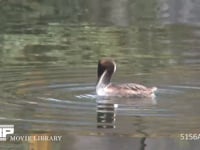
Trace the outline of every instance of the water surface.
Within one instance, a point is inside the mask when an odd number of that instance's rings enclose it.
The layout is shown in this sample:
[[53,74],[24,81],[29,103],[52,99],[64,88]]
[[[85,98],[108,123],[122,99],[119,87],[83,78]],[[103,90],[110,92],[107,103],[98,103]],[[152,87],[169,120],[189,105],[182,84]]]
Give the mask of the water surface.
[[[83,6],[80,2],[67,4],[63,1],[57,2],[55,7],[51,2],[38,5],[36,8],[37,3],[32,3],[30,6],[26,3],[7,5],[1,11],[9,12],[10,8],[14,8],[15,14],[8,13],[0,17],[5,21],[1,24],[0,37],[0,124],[15,124],[15,134],[24,135],[44,134],[51,135],[63,135],[63,141],[59,143],[49,143],[49,149],[95,149],[130,149],[134,144],[136,149],[155,149],[155,144],[164,149],[168,149],[170,144],[172,149],[198,149],[198,145],[193,144],[194,141],[180,141],[180,133],[200,133],[200,112],[199,108],[200,88],[199,76],[200,72],[200,30],[198,14],[198,6],[191,2],[181,4],[178,0],[172,4],[164,1],[160,2],[138,2],[132,3],[126,0],[115,3],[115,7],[104,1],[98,10],[94,9],[98,0],[91,4],[85,2]],[[95,92],[97,60],[106,57],[116,59],[117,70],[111,81],[115,83],[134,82],[150,86],[157,86],[158,90],[154,99],[118,98],[107,98],[97,96]],[[19,149],[36,149],[33,144],[26,142],[14,143],[10,142],[0,146],[4,149],[14,148]],[[191,7],[197,11],[190,11]],[[146,10],[141,12],[140,7]],[[189,4],[188,10],[184,10]],[[64,6],[71,8],[66,10]],[[174,12],[186,12],[184,14]],[[79,12],[75,12],[80,7]]]

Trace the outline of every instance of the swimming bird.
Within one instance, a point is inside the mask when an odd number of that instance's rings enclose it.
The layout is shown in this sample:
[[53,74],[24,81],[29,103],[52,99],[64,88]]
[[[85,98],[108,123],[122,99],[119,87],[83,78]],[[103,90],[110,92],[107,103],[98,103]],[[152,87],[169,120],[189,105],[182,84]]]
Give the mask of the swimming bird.
[[154,94],[157,89],[156,87],[148,88],[142,85],[134,83],[116,84],[111,83],[111,78],[113,74],[116,70],[116,64],[114,60],[108,59],[100,59],[98,63],[97,74],[97,78],[96,91],[97,95],[102,96],[111,96],[130,97],[147,97],[152,98],[156,95]]

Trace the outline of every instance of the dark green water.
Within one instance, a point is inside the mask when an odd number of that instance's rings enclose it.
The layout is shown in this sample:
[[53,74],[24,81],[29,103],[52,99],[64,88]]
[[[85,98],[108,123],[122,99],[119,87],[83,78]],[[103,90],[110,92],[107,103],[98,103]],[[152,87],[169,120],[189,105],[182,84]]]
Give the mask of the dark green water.
[[[32,135],[36,134],[55,135],[63,135],[62,142],[49,142],[45,148],[45,143],[38,147],[37,144],[24,141],[18,142],[0,142],[0,149],[39,150],[53,149],[57,150],[100,149],[144,149],[153,150],[157,149],[168,150],[179,149],[184,150],[199,149],[199,140],[180,140],[180,133],[200,133],[200,58],[200,26],[199,9],[200,3],[196,1],[183,2],[178,0],[174,1],[161,0],[139,1],[122,0],[116,1],[102,1],[98,0],[90,1],[69,0],[49,1],[6,1],[2,0],[0,6],[0,124],[15,124],[15,135]],[[134,82],[150,86],[157,86],[159,89],[154,100],[118,98],[106,99],[97,96],[95,92],[97,60],[104,57],[113,58],[117,64],[117,71],[112,80],[115,83]]]

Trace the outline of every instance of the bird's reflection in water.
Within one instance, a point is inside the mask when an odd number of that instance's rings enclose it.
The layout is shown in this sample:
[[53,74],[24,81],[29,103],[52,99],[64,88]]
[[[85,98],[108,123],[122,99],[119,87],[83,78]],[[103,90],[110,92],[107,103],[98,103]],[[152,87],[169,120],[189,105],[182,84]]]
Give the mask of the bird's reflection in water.
[[118,106],[118,104],[108,103],[103,103],[99,102],[98,104],[97,102],[97,128],[115,128],[115,121],[116,113],[116,109]]
[[[128,112],[131,106],[133,109],[133,111],[136,107],[139,111],[140,107],[142,108],[155,105],[157,103],[155,99],[145,98],[141,99],[135,98],[134,100],[130,98],[125,99],[111,98],[102,98],[102,97],[99,99],[97,99],[97,128],[116,128],[115,124],[116,122],[116,112],[119,104],[121,106],[128,106],[128,108],[127,110]],[[134,117],[137,118],[136,120],[140,119],[138,120],[142,119],[137,113]],[[136,124],[137,124],[137,122],[133,123]],[[140,123],[139,121],[138,123]]]
[[[114,128],[120,128],[116,126],[117,122],[121,122],[117,119],[121,118],[116,115],[121,111],[122,114],[122,111],[133,111],[137,109],[138,110],[137,112],[136,114],[132,116],[132,123],[135,129],[135,131],[132,131],[131,136],[134,137],[135,134],[137,138],[133,138],[134,145],[136,146],[137,144],[137,148],[136,149],[140,150],[144,150],[148,147],[147,146],[145,142],[147,137],[149,136],[147,132],[146,131],[146,126],[142,116],[139,114],[137,113],[139,112],[141,107],[141,113],[143,113],[143,108],[147,108],[149,109],[155,105],[156,104],[156,100],[154,99],[134,99],[134,100],[130,98],[130,99],[120,99],[103,99],[103,98],[97,100],[97,128],[109,129]],[[127,106],[128,107],[127,110],[123,109]],[[133,110],[131,109],[129,108],[133,108]],[[137,136],[140,135],[140,137]],[[130,112],[125,112],[128,113]]]
[[[118,108],[118,104],[111,103],[99,102],[97,104],[97,128],[101,128],[105,129],[112,128],[116,128],[116,109]],[[139,138],[133,138],[133,141],[134,145],[138,145],[136,146],[138,150],[145,150],[146,146],[145,141],[146,141],[146,137],[143,137]],[[139,131],[136,131],[143,134],[144,135],[148,135],[142,131],[141,132],[138,128]],[[140,120],[140,117],[137,118]]]

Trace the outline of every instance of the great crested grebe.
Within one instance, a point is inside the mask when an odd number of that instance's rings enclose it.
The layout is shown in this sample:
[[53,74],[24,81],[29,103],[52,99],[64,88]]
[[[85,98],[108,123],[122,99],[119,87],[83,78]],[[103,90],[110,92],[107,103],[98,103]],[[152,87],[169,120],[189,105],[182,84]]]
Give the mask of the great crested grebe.
[[97,95],[102,96],[112,96],[131,97],[147,97],[152,98],[155,96],[154,93],[157,89],[156,87],[148,88],[142,85],[137,84],[133,83],[129,83],[116,85],[111,83],[110,82],[112,75],[116,70],[116,64],[113,60],[107,59],[101,59],[103,60],[99,60],[98,64],[97,75],[98,78],[96,87],[96,91]]

